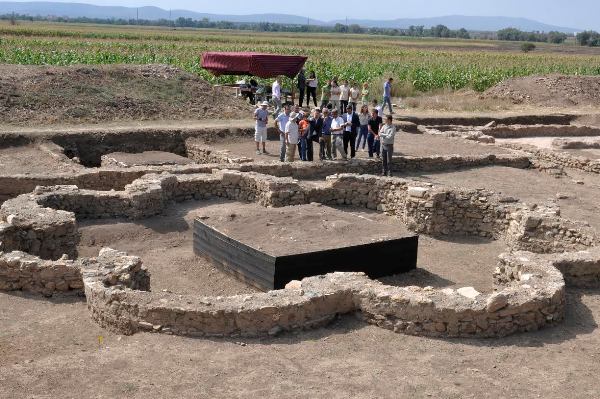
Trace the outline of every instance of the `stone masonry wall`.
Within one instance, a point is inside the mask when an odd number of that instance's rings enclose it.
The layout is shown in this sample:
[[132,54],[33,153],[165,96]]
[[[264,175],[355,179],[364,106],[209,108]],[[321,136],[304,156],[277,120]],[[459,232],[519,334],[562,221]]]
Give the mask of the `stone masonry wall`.
[[368,322],[397,332],[438,337],[484,337],[503,336],[519,331],[530,331],[554,324],[564,317],[564,282],[560,273],[550,263],[536,258],[533,253],[528,259],[523,252],[518,258],[505,254],[502,268],[505,283],[493,294],[481,294],[471,289],[442,289],[387,286],[369,279],[361,273],[335,273],[292,282],[283,290],[258,294],[211,298],[148,292],[130,289],[126,283],[108,284],[100,279],[113,264],[139,264],[139,259],[113,250],[104,250],[97,258],[90,261],[84,274],[86,296],[93,318],[105,327],[126,334],[144,331],[193,336],[248,336],[273,335],[283,331],[308,328],[326,323],[338,314],[357,312]]
[[17,251],[17,252],[6,253],[0,252],[0,291],[12,291],[19,290],[42,294],[48,296],[58,293],[65,294],[70,293],[79,294],[83,294],[83,281],[79,265],[73,261],[64,259],[52,262],[52,261],[43,260],[38,257]]
[[78,239],[75,218],[124,218],[139,219],[160,214],[169,202],[217,197],[235,200],[255,202],[263,206],[277,207],[317,202],[330,205],[351,205],[376,209],[398,217],[413,231],[433,235],[470,235],[505,239],[513,248],[541,252],[550,252],[581,249],[593,245],[596,240],[593,231],[579,224],[561,219],[557,212],[541,207],[535,210],[513,204],[507,205],[491,192],[479,190],[463,190],[424,186],[411,180],[347,174],[331,176],[323,187],[301,183],[291,178],[215,169],[212,174],[175,175],[166,173],[146,175],[130,184],[122,191],[99,191],[80,189],[73,186],[39,187],[31,194],[26,194],[5,202],[0,209],[0,248],[6,251],[20,250],[49,259],[57,259],[64,254],[74,258]]
[[[600,160],[592,159],[582,156],[578,156],[570,153],[547,149],[543,149],[532,145],[512,143],[503,143],[503,147],[526,152],[532,156],[539,163],[540,161],[568,168],[580,170],[593,173],[600,173]],[[533,166],[536,167],[536,162],[532,162]]]

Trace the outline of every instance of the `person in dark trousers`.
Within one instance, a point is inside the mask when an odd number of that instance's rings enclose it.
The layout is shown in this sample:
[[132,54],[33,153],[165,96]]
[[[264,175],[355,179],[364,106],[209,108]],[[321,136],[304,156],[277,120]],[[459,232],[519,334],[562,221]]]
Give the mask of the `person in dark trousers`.
[[[383,87],[384,92],[383,97],[382,112],[386,105],[388,105],[390,113],[391,114],[393,114],[393,110],[391,100],[391,92],[393,80],[393,78],[389,78],[384,84],[384,89]],[[379,116],[383,116],[383,114]]]
[[305,90],[307,85],[307,81],[305,77],[305,72],[303,68],[299,73],[297,77],[297,87],[299,91],[299,106],[302,107],[304,100],[305,94]]
[[317,108],[317,90],[319,82],[314,71],[311,71],[307,80],[306,81],[307,96],[306,101],[306,106],[308,107],[310,106],[310,102],[311,96],[312,96],[315,108],[316,106]]
[[372,158],[375,153],[379,159],[380,154],[380,150],[379,146],[380,142],[379,133],[380,128],[383,122],[381,117],[380,117],[377,109],[373,109],[368,124],[368,136],[367,140],[369,157]]
[[313,142],[319,143],[322,135],[323,125],[323,119],[321,116],[321,110],[316,107],[313,111],[313,115],[310,120],[310,124],[309,135],[307,143],[307,161],[313,161],[314,157],[313,150]]
[[328,108],[324,107],[322,111],[323,117],[323,124],[321,137],[319,141],[320,146],[320,150],[319,155],[321,161],[326,160],[332,160],[332,144],[331,127],[333,119]]
[[[350,158],[354,158],[356,150],[356,139],[360,125],[360,121],[359,117],[357,113],[353,111],[351,107],[348,107],[346,112],[343,116],[344,121],[345,125],[343,136],[343,142],[344,150],[346,154],[350,154]],[[350,146],[350,152],[348,152],[348,146]]]
[[368,125],[370,117],[368,107],[367,105],[363,105],[360,110],[359,116],[360,126],[356,144],[356,150],[359,150],[361,146],[361,140],[362,142],[362,151],[365,151],[365,147],[366,147],[369,130],[368,129]]
[[382,156],[382,176],[392,176],[392,157],[394,150],[394,142],[396,133],[396,129],[393,124],[393,120],[391,115],[387,115],[385,124],[380,128],[379,135],[381,142]]

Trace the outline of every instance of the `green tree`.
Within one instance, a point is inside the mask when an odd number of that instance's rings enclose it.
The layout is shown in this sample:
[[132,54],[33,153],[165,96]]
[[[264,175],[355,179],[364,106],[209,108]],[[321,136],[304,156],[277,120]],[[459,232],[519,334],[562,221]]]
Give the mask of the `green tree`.
[[530,52],[536,49],[536,45],[532,43],[526,42],[521,45],[521,51],[525,52],[526,53]]

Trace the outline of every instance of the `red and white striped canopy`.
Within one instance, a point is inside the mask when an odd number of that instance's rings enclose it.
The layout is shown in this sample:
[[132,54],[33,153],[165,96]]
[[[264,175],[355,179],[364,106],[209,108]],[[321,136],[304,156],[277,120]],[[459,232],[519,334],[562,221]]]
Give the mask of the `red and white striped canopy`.
[[292,78],[296,76],[303,67],[308,57],[300,56],[296,56],[272,54],[267,54],[247,52],[207,52],[202,55],[201,66],[216,75],[250,75],[262,78],[271,78],[282,75]]

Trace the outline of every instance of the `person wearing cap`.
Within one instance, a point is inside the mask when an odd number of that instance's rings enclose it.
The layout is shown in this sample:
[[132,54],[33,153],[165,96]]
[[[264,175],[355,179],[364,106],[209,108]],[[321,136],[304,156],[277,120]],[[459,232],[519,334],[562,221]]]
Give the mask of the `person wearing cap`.
[[331,126],[333,159],[336,160],[337,158],[337,152],[339,152],[343,160],[347,160],[347,155],[344,149],[343,140],[343,135],[345,126],[345,122],[343,118],[339,116],[339,113],[337,109],[332,110],[332,121]]
[[297,120],[300,114],[293,112],[289,116],[289,120],[286,125],[285,130],[285,141],[286,145],[285,162],[294,162],[295,154],[296,150],[299,140],[299,128]]
[[380,128],[379,135],[381,141],[382,159],[382,176],[392,176],[392,157],[394,149],[394,141],[396,133],[396,129],[393,124],[393,120],[391,115],[387,115],[385,124]]
[[319,142],[320,146],[319,155],[321,161],[326,160],[332,160],[331,143],[332,145],[331,136],[331,127],[333,119],[328,108],[324,107],[322,111],[323,117],[323,124],[321,136]]
[[260,143],[262,143],[262,154],[267,154],[266,147],[267,135],[268,113],[267,109],[269,104],[265,100],[258,109],[254,110],[254,118],[256,122],[255,127],[255,133],[256,151],[257,155],[261,155],[260,147]]
[[290,110],[289,106],[285,105],[283,108],[283,112],[278,115],[275,119],[275,124],[278,129],[280,133],[280,162],[284,162],[285,159],[286,149],[287,148],[285,140],[285,128],[289,120]]

